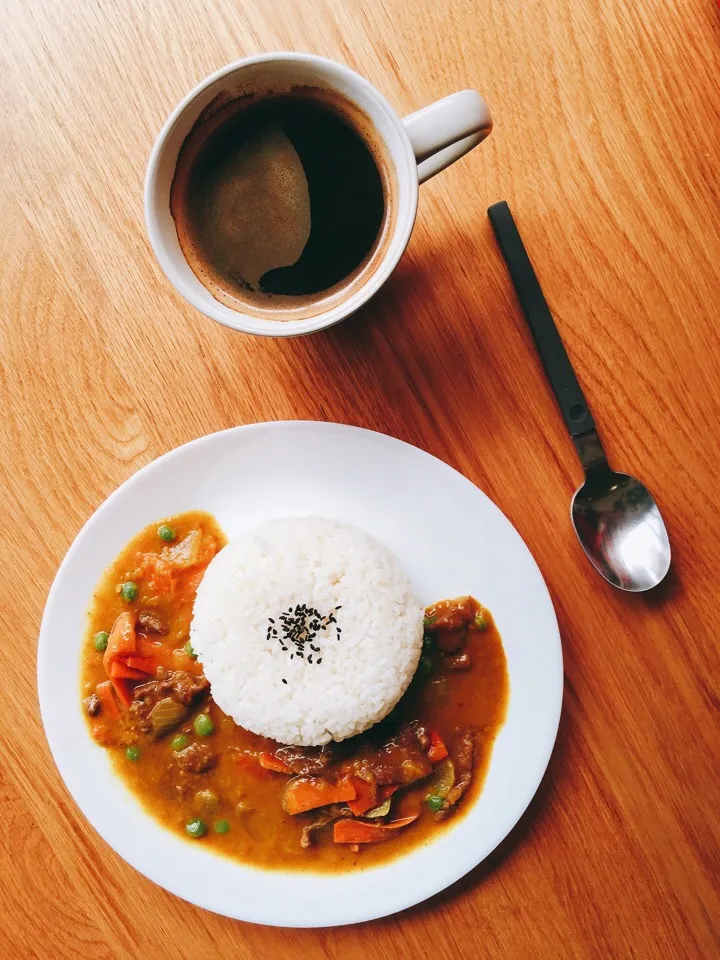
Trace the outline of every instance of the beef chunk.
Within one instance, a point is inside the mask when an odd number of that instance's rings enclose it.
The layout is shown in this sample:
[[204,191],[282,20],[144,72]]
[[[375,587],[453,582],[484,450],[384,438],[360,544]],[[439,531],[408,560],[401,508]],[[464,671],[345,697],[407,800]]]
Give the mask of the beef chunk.
[[89,716],[95,716],[101,712],[101,702],[96,694],[92,694],[82,701],[84,707]]
[[188,705],[195,703],[197,700],[209,693],[210,688],[210,684],[204,675],[194,676],[183,671],[175,671],[171,676],[168,681],[172,695],[182,703]]
[[454,654],[464,649],[467,643],[467,628],[463,628],[439,632],[435,636],[435,641],[439,649],[446,654]]
[[352,816],[350,808],[336,804],[325,808],[323,812],[316,821],[303,827],[300,840],[300,844],[303,849],[309,848],[314,842],[316,833],[339,819]]
[[184,671],[177,670],[161,678],[136,686],[133,693],[134,701],[131,708],[140,713],[149,713],[160,700],[170,697],[185,705],[192,705],[209,692],[210,682],[203,676],[194,676]]
[[173,755],[176,761],[184,771],[196,774],[204,773],[217,763],[217,757],[206,744],[193,743],[184,749],[176,752]]
[[464,596],[450,600],[442,601],[426,609],[426,616],[430,622],[430,631],[437,632],[453,631],[464,627],[472,622],[481,608],[477,601],[471,596]]
[[432,771],[432,766],[425,752],[429,741],[426,729],[419,723],[405,724],[378,749],[366,753],[358,763],[359,771],[370,775],[378,785],[400,784],[405,785],[428,776]]
[[430,744],[430,738],[428,729],[423,724],[416,720],[411,722],[410,725],[418,741],[422,750],[427,750]]
[[179,670],[171,673],[165,673],[157,679],[136,686],[133,693],[133,701],[129,709],[130,717],[136,727],[143,733],[150,733],[152,726],[149,717],[156,705],[162,700],[170,698],[187,707],[189,712],[192,707],[208,694],[210,686],[209,681],[203,676],[194,676]]
[[288,746],[278,749],[275,755],[289,766],[293,773],[300,775],[315,775],[323,773],[333,762],[337,753],[333,744],[326,744],[319,748]]
[[164,635],[168,633],[168,628],[155,612],[146,609],[139,612],[137,620],[138,631],[147,634],[155,634]]
[[454,671],[463,671],[471,669],[472,665],[471,659],[468,653],[464,653],[455,655],[447,660],[447,668]]

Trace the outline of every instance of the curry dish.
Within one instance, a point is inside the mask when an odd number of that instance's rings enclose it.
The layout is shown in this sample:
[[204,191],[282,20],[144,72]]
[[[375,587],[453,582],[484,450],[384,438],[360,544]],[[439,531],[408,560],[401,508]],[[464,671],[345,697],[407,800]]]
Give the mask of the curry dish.
[[471,805],[483,784],[497,732],[504,721],[508,696],[508,677],[502,643],[489,612],[470,596],[441,601],[426,609],[423,655],[410,687],[390,716],[362,735],[316,748],[289,747],[255,735],[238,726],[217,708],[188,638],[195,594],[208,563],[227,541],[212,517],[204,512],[188,512],[149,526],[131,541],[104,574],[94,596],[82,662],[82,701],[94,739],[109,751],[117,773],[155,818],[174,832],[251,865],[294,870],[341,871],[386,861],[429,841]]

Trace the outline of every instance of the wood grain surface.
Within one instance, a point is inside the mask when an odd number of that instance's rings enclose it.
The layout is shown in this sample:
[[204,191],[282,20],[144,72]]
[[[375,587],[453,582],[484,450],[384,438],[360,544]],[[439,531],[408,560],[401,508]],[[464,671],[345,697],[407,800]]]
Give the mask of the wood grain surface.
[[[10,958],[343,958],[711,958],[720,952],[720,744],[718,718],[720,548],[717,535],[720,278],[718,7],[710,0],[554,0],[545,4],[508,0],[287,0],[226,3],[221,0],[3,0],[0,69],[1,530],[0,756],[0,956]],[[515,524],[540,563],[556,604],[566,656],[566,697],[557,747],[541,789],[516,831],[486,862],[448,892],[402,915],[351,929],[287,931],[241,924],[195,909],[139,876],[96,837],[63,787],[45,744],[35,693],[36,640],[45,599],[57,566],[83,522],[116,486],[158,455],[188,440],[233,425],[278,418],[328,419],[367,426],[410,441],[455,465],[486,491]],[[355,317],[327,333],[285,342],[253,339],[220,327],[188,307],[173,291],[151,255],[143,224],[142,181],[150,145],[171,108],[203,76],[239,56],[277,48],[307,50],[342,60],[371,79],[403,113],[467,85],[481,90],[492,108],[497,129],[482,147],[422,188],[418,223],[405,257],[385,289]],[[614,464],[644,478],[662,506],[675,550],[672,577],[652,596],[625,596],[603,583],[586,563],[569,525],[568,502],[581,474],[488,227],[485,207],[501,198],[512,206]]]

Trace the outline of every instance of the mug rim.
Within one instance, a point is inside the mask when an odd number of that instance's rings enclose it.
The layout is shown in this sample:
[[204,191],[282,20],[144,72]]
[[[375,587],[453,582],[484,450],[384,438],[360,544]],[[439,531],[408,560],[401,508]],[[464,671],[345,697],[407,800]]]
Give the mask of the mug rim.
[[[419,190],[416,159],[402,119],[382,93],[367,79],[346,65],[314,54],[286,51],[279,51],[242,58],[222,67],[202,80],[174,107],[156,138],[148,160],[144,188],[144,208],[146,227],[151,246],[160,266],[173,287],[189,303],[204,315],[223,325],[241,332],[268,337],[295,337],[329,328],[354,313],[374,295],[389,277],[406,249],[416,219]],[[409,187],[409,197],[404,210],[398,205],[396,220],[385,253],[374,271],[360,287],[347,299],[312,317],[295,320],[284,320],[253,316],[224,305],[207,290],[207,298],[183,281],[175,265],[175,254],[168,250],[157,222],[158,163],[168,139],[192,103],[209,88],[226,77],[255,64],[269,61],[314,63],[319,66],[328,65],[345,76],[352,86],[359,87],[384,113],[398,134],[402,153],[400,158],[373,122],[373,126],[384,145],[398,181],[407,180]]]

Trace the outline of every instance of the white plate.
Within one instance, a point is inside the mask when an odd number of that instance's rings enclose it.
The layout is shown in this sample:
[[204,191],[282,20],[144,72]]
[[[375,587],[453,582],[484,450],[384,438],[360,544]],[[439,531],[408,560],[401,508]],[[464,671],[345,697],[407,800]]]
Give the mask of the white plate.
[[[90,823],[128,863],[170,892],[209,910],[246,921],[283,926],[329,926],[369,920],[407,908],[447,887],[483,860],[510,831],[533,797],[548,763],[559,722],[563,683],[561,643],[551,600],[537,565],[513,526],[482,492],[449,466],[414,447],[384,435],[334,423],[278,422],[245,426],[210,435],[172,451],[138,472],[109,497],[82,529],[60,567],[47,602],[39,641],[38,680],[42,716],[50,747],[66,785]],[[352,523],[383,541],[397,555],[413,581],[423,603],[471,592],[491,610],[503,639],[511,679],[508,717],[498,736],[485,786],[470,811],[428,844],[388,864],[339,875],[284,873],[246,867],[172,834],[150,817],[113,773],[106,752],[91,740],[80,706],[79,662],[91,594],[102,572],[132,536],[154,519],[192,509],[211,511],[230,539],[272,517],[316,514]]]

